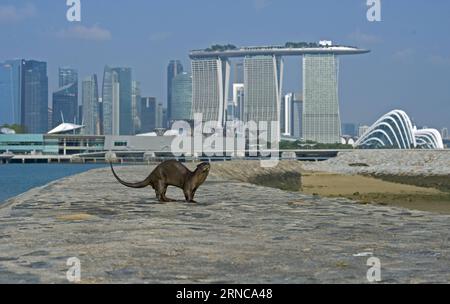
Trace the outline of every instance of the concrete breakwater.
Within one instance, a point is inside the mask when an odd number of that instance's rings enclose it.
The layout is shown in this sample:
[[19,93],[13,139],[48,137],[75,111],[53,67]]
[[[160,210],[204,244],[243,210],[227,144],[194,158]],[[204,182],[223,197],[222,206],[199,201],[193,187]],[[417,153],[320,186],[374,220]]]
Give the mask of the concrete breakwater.
[[[213,165],[211,177],[197,192],[198,204],[188,204],[181,201],[164,204],[156,203],[152,189],[129,189],[117,184],[108,169],[98,169],[60,180],[26,193],[9,201],[0,211],[0,283],[66,283],[67,259],[76,256],[81,262],[81,283],[362,283],[366,283],[368,251],[382,262],[382,281],[388,283],[448,283],[450,279],[450,216],[441,215],[376,205],[360,205],[346,199],[327,199],[231,180],[232,172],[225,173],[226,168]],[[129,181],[142,180],[152,169],[146,166],[117,167],[119,175]],[[169,188],[168,197],[182,200],[181,190]],[[283,163],[277,174],[297,170],[287,163]],[[240,171],[257,172],[256,176],[265,175],[241,165]]]
[[320,162],[304,163],[304,170],[317,171],[322,171],[347,174],[363,174],[386,175],[435,176],[450,176],[450,150],[354,150],[349,153],[341,153],[335,158],[330,159],[324,162]]

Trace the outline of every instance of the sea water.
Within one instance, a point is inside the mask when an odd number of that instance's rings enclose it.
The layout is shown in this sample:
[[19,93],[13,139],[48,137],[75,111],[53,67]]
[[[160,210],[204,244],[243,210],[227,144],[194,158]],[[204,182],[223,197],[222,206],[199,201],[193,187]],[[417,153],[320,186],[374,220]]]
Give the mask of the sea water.
[[104,167],[104,164],[4,164],[0,164],[0,205],[7,199],[16,196],[33,188],[41,186],[61,178],[77,174],[92,169]]

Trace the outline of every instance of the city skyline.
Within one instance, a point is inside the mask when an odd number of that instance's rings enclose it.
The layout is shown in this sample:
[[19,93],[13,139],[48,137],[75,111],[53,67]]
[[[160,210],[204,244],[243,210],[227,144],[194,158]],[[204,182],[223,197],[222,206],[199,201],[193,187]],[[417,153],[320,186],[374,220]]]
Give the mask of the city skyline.
[[[130,7],[103,1],[83,3],[82,23],[70,23],[65,19],[66,3],[54,4],[48,0],[33,4],[28,1],[6,1],[0,5],[0,11],[6,7],[14,7],[18,18],[2,18],[0,32],[5,38],[5,43],[0,52],[0,61],[16,58],[27,58],[48,62],[49,92],[57,90],[57,70],[59,66],[70,66],[79,70],[80,79],[96,72],[102,84],[102,69],[105,64],[132,67],[136,77],[141,83],[142,96],[155,96],[159,102],[166,103],[166,76],[164,72],[170,59],[179,59],[183,65],[188,66],[188,51],[209,46],[215,43],[232,43],[237,45],[280,44],[286,41],[317,41],[321,39],[329,39],[343,44],[356,45],[373,50],[371,55],[345,61],[340,76],[342,83],[340,94],[342,122],[370,123],[391,108],[405,108],[416,123],[441,129],[449,126],[450,99],[449,80],[450,60],[445,52],[449,44],[445,38],[449,28],[447,16],[450,9],[449,3],[439,3],[432,6],[415,2],[406,4],[383,2],[383,22],[369,23],[365,17],[367,8],[364,1],[352,3],[338,4],[331,1],[319,1],[300,4],[295,1],[286,1],[282,3],[268,2],[267,6],[259,7],[252,1],[242,1],[237,11],[235,3],[223,7],[223,14],[235,13],[250,18],[254,23],[254,27],[242,29],[240,17],[232,25],[213,24],[214,31],[203,26],[205,22],[215,22],[212,17],[192,18],[181,27],[179,21],[172,24],[161,23],[164,13],[174,4],[189,16],[196,17],[212,10],[214,5],[203,1],[193,5],[173,0],[170,4],[158,3],[154,4],[140,3]],[[286,59],[292,61],[287,66],[283,92],[302,92],[301,76],[296,66],[301,64],[295,59]],[[114,20],[120,20],[122,14],[141,16],[122,29],[114,24]],[[33,14],[19,19],[21,10],[29,6],[34,7]],[[331,28],[320,21],[323,14],[338,26]],[[131,52],[124,52],[124,44],[141,44]],[[139,25],[147,24],[141,20],[145,20],[155,29],[150,31]],[[268,17],[279,22],[265,24]],[[238,37],[232,33],[236,27],[240,29]],[[128,35],[132,27],[136,30],[134,35]],[[141,18],[146,13],[155,18]],[[419,24],[420,16],[427,21]]]

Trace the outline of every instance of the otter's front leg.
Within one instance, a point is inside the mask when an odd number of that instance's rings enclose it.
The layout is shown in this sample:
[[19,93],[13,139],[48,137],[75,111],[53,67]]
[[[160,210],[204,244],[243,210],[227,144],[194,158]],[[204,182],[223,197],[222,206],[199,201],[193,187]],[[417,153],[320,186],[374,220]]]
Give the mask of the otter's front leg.
[[192,189],[186,188],[184,189],[184,193],[186,201],[192,203],[196,203],[196,201],[194,199],[194,195],[195,191],[190,190]]

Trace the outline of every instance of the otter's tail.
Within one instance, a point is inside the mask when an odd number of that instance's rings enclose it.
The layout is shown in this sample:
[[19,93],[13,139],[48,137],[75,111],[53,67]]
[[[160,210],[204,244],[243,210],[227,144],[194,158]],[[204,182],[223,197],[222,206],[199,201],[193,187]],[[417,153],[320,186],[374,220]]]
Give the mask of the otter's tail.
[[120,183],[128,187],[133,188],[144,188],[150,185],[151,185],[150,176],[150,174],[144,181],[135,183],[129,183],[122,180],[118,177],[113,168],[112,162],[110,162],[111,169],[114,176]]

